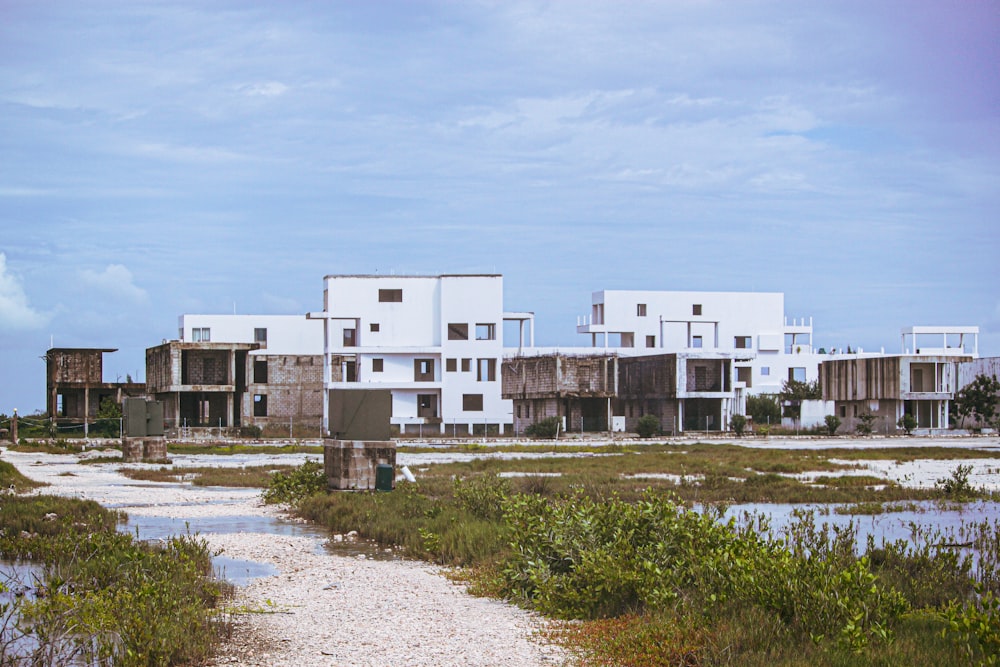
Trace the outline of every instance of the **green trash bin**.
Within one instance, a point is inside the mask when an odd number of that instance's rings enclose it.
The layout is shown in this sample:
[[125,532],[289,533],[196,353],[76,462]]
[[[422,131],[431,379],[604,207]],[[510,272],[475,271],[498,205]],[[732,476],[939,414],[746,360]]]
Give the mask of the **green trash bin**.
[[375,474],[375,491],[390,491],[393,489],[394,475],[394,469],[392,465],[386,464],[377,464]]

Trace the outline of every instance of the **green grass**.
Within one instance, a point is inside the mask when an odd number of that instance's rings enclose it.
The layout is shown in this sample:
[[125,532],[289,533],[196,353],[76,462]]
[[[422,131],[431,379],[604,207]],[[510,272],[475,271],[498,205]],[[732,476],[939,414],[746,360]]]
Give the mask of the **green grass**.
[[167,443],[168,454],[189,454],[196,455],[200,454],[217,455],[250,454],[269,454],[273,455],[284,454],[323,454],[325,448],[321,445],[289,445],[277,446],[232,444],[234,445],[192,445],[176,443]]
[[291,471],[296,466],[286,465],[264,465],[238,468],[228,467],[223,468],[207,466],[197,467],[183,467],[137,468],[121,467],[117,472],[133,480],[160,482],[189,482],[195,486],[208,486],[264,488],[270,483],[272,473]]
[[9,462],[0,460],[0,490],[7,490],[13,485],[15,492],[19,493],[43,486],[45,484],[29,479],[21,473]]

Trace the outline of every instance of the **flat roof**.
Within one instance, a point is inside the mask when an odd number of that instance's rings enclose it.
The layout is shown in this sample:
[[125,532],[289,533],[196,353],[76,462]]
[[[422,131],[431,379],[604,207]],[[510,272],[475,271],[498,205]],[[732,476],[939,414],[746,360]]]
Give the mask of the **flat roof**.
[[426,279],[449,278],[479,277],[494,278],[500,278],[503,274],[493,273],[470,273],[468,274],[429,274],[425,275],[411,274],[391,275],[393,274],[329,274],[324,276],[324,280],[342,278],[347,278],[404,279]]
[[48,349],[47,352],[107,352],[109,353],[118,351],[118,348],[72,348],[54,347]]

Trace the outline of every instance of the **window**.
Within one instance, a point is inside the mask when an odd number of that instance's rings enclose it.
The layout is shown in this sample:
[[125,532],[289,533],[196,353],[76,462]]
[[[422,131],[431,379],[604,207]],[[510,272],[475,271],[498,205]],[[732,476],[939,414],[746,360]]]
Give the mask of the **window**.
[[752,337],[748,336],[738,336],[734,338],[734,348],[739,349],[748,349],[752,348]]
[[752,387],[752,367],[737,367],[737,382],[743,382],[748,389]]
[[380,373],[384,371],[384,358],[372,358],[372,373]]
[[266,359],[264,360],[255,360],[253,367],[253,382],[256,384],[266,384],[268,381],[268,363]]
[[462,372],[471,372],[471,358],[462,358],[461,368]]
[[483,409],[483,394],[463,394],[463,411],[476,412],[481,412]]
[[526,403],[525,406],[525,417],[530,419],[531,415],[531,407],[530,403]]
[[343,331],[343,347],[354,347],[356,344],[356,329],[352,328],[348,329],[346,327]]
[[403,293],[402,289],[379,289],[379,302],[392,303],[397,303],[402,302],[403,298],[402,297]]
[[457,372],[457,358],[446,358],[446,372]]
[[468,323],[448,323],[448,340],[468,340]]
[[255,394],[253,400],[253,415],[256,417],[267,417],[267,395]]
[[496,323],[476,323],[476,340],[496,340]]
[[855,419],[858,415],[858,409],[857,405],[854,405],[852,406],[853,410],[853,417],[855,417]]
[[637,304],[637,316],[641,317],[645,317],[647,314],[647,305],[643,303],[639,303],[641,304]]
[[698,336],[692,336],[692,348],[703,348],[703,339],[700,335]]
[[517,418],[521,418],[521,405],[519,404],[517,405],[516,406],[516,416]]
[[207,327],[203,328],[192,328],[192,342],[210,342],[210,328]]
[[841,404],[840,409],[840,417],[845,418],[846,418],[846,406]]
[[645,339],[646,341],[646,347],[649,348],[654,348],[655,346],[655,335],[647,335]]
[[254,328],[254,342],[262,345],[260,346],[265,346],[267,342],[267,328]]
[[702,314],[702,304],[693,304],[692,309],[692,314],[695,316],[701,316]]
[[380,330],[380,324],[378,323],[370,323],[370,332],[379,332]]
[[766,366],[762,367],[761,368],[761,375],[764,376],[769,376],[770,374],[770,368]]
[[434,382],[434,359],[414,359],[414,381],[419,382]]
[[790,367],[788,370],[788,381],[805,382],[806,380],[806,368],[802,367]]
[[477,359],[477,381],[489,381],[491,382],[496,380],[496,359],[491,358]]

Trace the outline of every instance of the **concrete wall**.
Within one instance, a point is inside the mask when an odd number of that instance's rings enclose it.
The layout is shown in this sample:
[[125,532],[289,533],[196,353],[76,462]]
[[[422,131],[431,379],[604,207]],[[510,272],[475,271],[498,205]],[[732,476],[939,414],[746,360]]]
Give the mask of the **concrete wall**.
[[[323,376],[322,355],[287,355],[255,354],[250,356],[247,365],[247,390],[242,399],[243,423],[259,426],[278,425],[285,428],[298,422],[304,427],[306,423],[317,430],[323,413]],[[254,396],[267,396],[267,416],[254,416]],[[267,366],[266,383],[256,383],[254,365],[258,362],[265,362]]]

